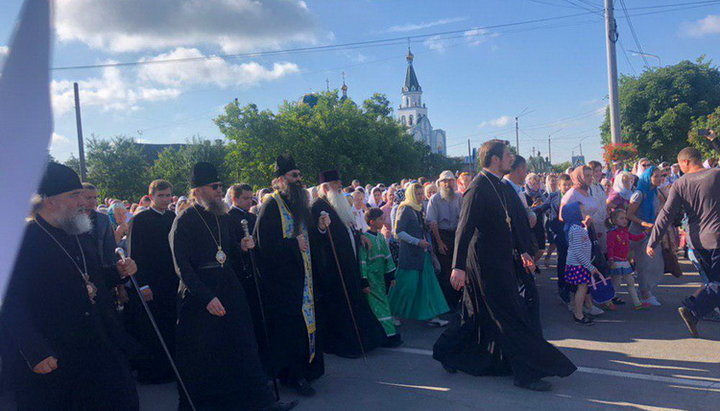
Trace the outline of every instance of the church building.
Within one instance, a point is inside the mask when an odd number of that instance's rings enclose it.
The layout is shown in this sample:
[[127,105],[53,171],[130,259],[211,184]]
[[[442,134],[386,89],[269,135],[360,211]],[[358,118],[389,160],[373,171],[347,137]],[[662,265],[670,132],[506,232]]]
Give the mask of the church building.
[[404,125],[409,127],[408,132],[413,135],[415,140],[423,142],[430,147],[432,153],[447,155],[446,146],[446,134],[444,130],[440,129],[433,129],[427,115],[427,109],[424,103],[422,103],[422,89],[418,81],[413,65],[414,56],[408,48],[408,54],[406,58],[408,64],[406,74],[405,83],[402,89],[402,98],[398,113],[399,121]]

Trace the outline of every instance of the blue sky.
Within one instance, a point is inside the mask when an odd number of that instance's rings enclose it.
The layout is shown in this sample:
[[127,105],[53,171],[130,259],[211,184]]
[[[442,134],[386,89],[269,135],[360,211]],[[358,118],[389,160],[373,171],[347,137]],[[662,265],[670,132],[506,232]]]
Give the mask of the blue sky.
[[[55,134],[50,153],[62,160],[77,151],[74,111],[72,107],[72,81],[80,82],[84,133],[105,138],[120,134],[155,143],[183,142],[195,135],[210,138],[222,137],[211,120],[232,99],[274,110],[285,100],[296,100],[305,93],[325,89],[328,78],[331,88],[339,88],[345,71],[350,96],[359,102],[376,92],[385,93],[397,107],[405,71],[406,37],[452,31],[457,34],[410,39],[416,70],[433,127],[446,129],[449,155],[466,154],[468,137],[475,148],[492,136],[515,140],[513,117],[526,110],[520,121],[520,152],[527,156],[534,146],[546,155],[549,135],[553,134],[552,159],[555,164],[582,150],[588,160],[601,157],[599,131],[607,90],[604,30],[599,0],[350,1],[242,0],[208,0],[201,2],[181,0],[56,0],[56,40],[53,67],[229,54],[348,43],[389,38],[401,38],[390,44],[319,51],[136,66],[53,71]],[[704,55],[717,62],[720,42],[720,2],[708,6],[692,0],[624,0],[643,51],[660,56],[663,66]],[[620,73],[635,74],[644,70],[644,60],[629,51],[637,49],[619,2],[615,5],[621,44],[627,52],[627,59],[618,46],[618,65]],[[12,27],[22,2],[18,0],[9,0],[0,11],[0,58],[6,52]],[[491,28],[498,25],[570,15],[576,16],[535,23]],[[657,59],[648,58],[649,65],[658,65]],[[686,6],[658,7],[683,2]]]

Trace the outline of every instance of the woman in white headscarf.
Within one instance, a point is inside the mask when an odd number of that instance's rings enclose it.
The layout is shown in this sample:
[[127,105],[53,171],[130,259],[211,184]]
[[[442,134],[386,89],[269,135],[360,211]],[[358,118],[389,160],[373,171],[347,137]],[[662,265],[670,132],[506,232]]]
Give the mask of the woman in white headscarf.
[[370,208],[379,208],[384,205],[383,198],[383,189],[378,186],[374,186],[370,191],[369,197],[368,204]]

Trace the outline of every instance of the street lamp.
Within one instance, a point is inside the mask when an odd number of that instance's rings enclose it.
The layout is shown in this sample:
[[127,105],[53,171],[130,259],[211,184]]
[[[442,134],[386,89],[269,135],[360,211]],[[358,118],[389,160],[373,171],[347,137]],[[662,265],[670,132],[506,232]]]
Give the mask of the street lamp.
[[638,56],[650,57],[655,58],[658,60],[658,66],[661,67],[662,67],[661,60],[659,56],[654,54],[647,53],[635,51],[633,50],[629,50],[633,55]]

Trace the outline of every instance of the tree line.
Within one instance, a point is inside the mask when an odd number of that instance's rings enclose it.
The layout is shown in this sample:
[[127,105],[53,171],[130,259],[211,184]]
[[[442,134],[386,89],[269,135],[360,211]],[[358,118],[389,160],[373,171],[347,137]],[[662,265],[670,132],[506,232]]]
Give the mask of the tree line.
[[[213,120],[223,135],[224,139],[206,139],[195,136],[184,145],[168,147],[155,156],[149,153],[132,137],[120,135],[107,139],[92,137],[86,142],[87,180],[97,186],[102,196],[136,201],[147,192],[147,185],[153,179],[164,178],[173,184],[178,195],[188,193],[191,168],[197,161],[209,161],[217,167],[221,178],[226,185],[241,182],[248,183],[256,188],[267,187],[274,177],[274,162],[280,153],[289,153],[294,156],[308,185],[315,185],[320,171],[335,168],[340,169],[346,182],[356,178],[365,183],[394,182],[403,178],[424,176],[432,178],[445,169],[458,170],[461,166],[461,160],[431,153],[428,146],[415,140],[393,116],[390,102],[384,95],[377,93],[360,105],[331,91],[315,94],[298,102],[284,102],[276,113],[269,110],[261,110],[254,104],[240,105],[237,101],[226,104],[224,112]],[[72,155],[65,163],[79,171],[79,160]]]

